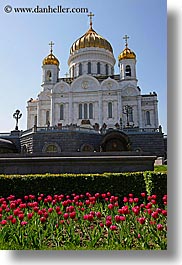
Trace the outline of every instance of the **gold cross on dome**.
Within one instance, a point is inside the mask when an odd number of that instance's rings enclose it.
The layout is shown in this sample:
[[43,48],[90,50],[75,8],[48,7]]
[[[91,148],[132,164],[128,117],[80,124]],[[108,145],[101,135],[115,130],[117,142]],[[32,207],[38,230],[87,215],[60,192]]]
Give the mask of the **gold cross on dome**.
[[128,42],[129,36],[125,35],[123,38],[125,41],[125,46],[127,47],[128,46]]
[[54,44],[51,40],[51,42],[49,44],[51,48],[50,52],[52,53],[53,49],[52,51],[52,48]]
[[91,11],[88,15],[90,18],[90,26],[92,26],[92,18],[94,15]]

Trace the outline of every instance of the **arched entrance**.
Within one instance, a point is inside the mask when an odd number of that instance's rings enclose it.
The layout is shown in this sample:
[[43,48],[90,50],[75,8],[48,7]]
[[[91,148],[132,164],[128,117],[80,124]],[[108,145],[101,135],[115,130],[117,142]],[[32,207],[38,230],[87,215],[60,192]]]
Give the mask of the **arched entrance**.
[[105,152],[112,152],[129,151],[130,149],[130,143],[129,138],[125,133],[118,131],[114,131],[114,130],[105,134],[101,144],[102,151]]

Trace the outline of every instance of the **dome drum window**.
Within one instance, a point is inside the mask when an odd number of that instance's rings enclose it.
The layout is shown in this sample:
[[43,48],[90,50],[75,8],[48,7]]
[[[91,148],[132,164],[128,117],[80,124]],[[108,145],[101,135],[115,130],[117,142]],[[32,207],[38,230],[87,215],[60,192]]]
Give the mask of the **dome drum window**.
[[91,62],[88,62],[88,74],[91,74]]

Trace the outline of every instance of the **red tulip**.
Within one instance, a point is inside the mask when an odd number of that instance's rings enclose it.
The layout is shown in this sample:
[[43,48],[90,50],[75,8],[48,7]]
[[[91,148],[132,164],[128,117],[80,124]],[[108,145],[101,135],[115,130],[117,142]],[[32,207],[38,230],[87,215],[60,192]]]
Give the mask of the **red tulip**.
[[21,224],[21,226],[23,226],[29,223],[25,221],[22,221]]
[[91,214],[88,214],[88,221],[92,221],[94,218],[95,217]]
[[167,216],[167,210],[162,210],[162,215]]
[[124,203],[128,202],[128,198],[126,197],[124,197],[123,200]]
[[19,220],[23,220],[24,218],[24,214],[18,214],[18,216]]
[[140,224],[144,224],[145,222],[145,218],[143,217],[139,218],[138,219],[138,220]]
[[115,225],[111,225],[110,228],[110,230],[115,231],[113,230],[117,230],[117,226]]
[[99,220],[101,217],[101,213],[100,212],[96,212],[96,215]]
[[11,219],[11,223],[14,224],[16,223],[16,218],[12,218],[14,219]]
[[157,230],[161,231],[162,229],[163,231],[163,226],[160,224],[157,225]]
[[126,219],[126,217],[124,216],[120,216],[120,221],[125,221]]
[[28,219],[32,219],[33,215],[33,213],[28,213],[27,215]]
[[114,218],[117,223],[121,222],[120,221],[120,216],[118,215],[117,214]]
[[75,213],[74,211],[70,213],[70,218],[73,219],[74,219],[76,215],[76,211]]
[[40,219],[41,223],[45,223],[47,219],[46,218],[42,216],[41,218],[40,216]]
[[114,207],[113,204],[109,204],[108,207],[111,211]]
[[104,227],[104,224],[102,222],[98,225],[100,225],[100,227]]
[[66,212],[63,216],[63,217],[66,221],[69,217],[69,214],[67,213]]
[[106,220],[106,226],[109,227],[113,224],[112,223],[110,220]]
[[156,212],[154,212],[150,215],[155,219],[159,218],[158,217],[158,212],[154,211]]
[[7,221],[6,220],[2,220],[1,223],[1,225],[6,225],[7,223]]
[[48,211],[50,213],[52,213],[53,209],[54,208],[49,208]]

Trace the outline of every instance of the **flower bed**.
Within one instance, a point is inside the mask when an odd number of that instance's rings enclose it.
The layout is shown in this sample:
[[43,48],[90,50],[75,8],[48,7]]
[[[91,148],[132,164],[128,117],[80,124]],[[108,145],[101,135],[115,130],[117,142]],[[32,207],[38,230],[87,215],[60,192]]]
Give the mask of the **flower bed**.
[[155,250],[163,250],[167,249],[167,195],[163,195],[163,207],[158,207],[156,195],[147,196],[145,193],[141,193],[140,199],[132,194],[129,194],[121,200],[116,196],[110,194],[110,192],[104,193],[96,193],[93,195],[88,192],[85,194],[80,194],[45,196],[41,194],[37,196],[33,195],[26,195],[23,199],[19,199],[12,195],[6,198],[0,198],[0,249],[94,249],[123,250],[127,249],[144,250],[148,249]]

